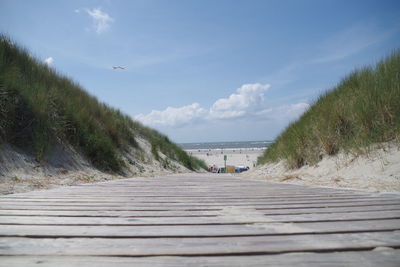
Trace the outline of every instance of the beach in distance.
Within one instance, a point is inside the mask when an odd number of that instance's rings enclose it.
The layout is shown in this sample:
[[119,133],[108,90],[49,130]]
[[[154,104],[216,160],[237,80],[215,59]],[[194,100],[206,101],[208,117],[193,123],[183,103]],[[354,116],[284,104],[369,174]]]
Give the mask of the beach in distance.
[[242,141],[238,142],[219,142],[197,143],[191,143],[179,144],[189,155],[194,156],[205,161],[208,166],[216,165],[218,167],[222,167],[225,165],[224,156],[226,156],[226,164],[229,165],[238,167],[239,166],[249,167],[250,169],[254,168],[257,162],[257,159],[264,151],[271,142],[269,141]]
[[224,167],[224,156],[227,156],[226,166],[245,167],[249,167],[249,171],[243,172],[240,176],[244,178],[276,182],[310,185],[316,185],[332,187],[374,190],[386,192],[396,192],[400,191],[400,151],[396,145],[390,143],[382,144],[374,148],[372,146],[368,153],[364,155],[354,155],[342,153],[332,156],[327,156],[317,164],[311,166],[307,165],[299,169],[288,169],[284,161],[274,162],[263,165],[256,166],[258,157],[261,156],[271,143],[270,141],[250,141],[248,142],[230,142],[200,143],[180,144],[181,147],[189,154],[205,161],[208,166]]

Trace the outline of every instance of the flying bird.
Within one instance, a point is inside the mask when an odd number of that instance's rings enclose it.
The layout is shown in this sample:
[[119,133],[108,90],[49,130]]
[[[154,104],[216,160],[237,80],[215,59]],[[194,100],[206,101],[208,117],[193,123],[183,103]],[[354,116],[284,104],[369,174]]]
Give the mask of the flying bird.
[[119,66],[113,66],[111,67],[115,70],[116,69],[125,69],[125,67]]

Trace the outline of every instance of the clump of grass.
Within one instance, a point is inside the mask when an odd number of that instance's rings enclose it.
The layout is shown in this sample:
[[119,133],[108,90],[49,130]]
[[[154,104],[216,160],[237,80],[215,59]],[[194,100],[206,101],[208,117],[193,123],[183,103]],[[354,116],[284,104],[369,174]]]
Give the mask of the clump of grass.
[[204,161],[194,157],[190,156],[176,144],[170,141],[168,137],[154,130],[144,126],[137,122],[134,122],[134,128],[137,133],[141,136],[147,136],[150,143],[152,147],[151,152],[156,160],[161,160],[159,153],[160,152],[167,156],[169,158],[181,163],[187,168],[191,170],[207,169],[207,166]]
[[361,153],[375,143],[392,142],[400,144],[400,52],[397,51],[374,67],[367,67],[353,72],[345,78],[334,88],[321,96],[299,120],[289,125],[258,160],[258,164],[286,160],[289,168],[298,168],[306,164],[314,165],[326,155],[334,155],[341,151],[346,152]]
[[82,87],[70,79],[61,75],[45,64],[30,56],[28,52],[16,45],[6,37],[0,35],[0,143],[10,143],[34,153],[38,162],[45,162],[53,144],[58,141],[67,142],[81,149],[92,163],[98,168],[105,171],[120,172],[125,166],[121,156],[130,147],[139,148],[134,136],[139,135],[151,141],[154,156],[160,151],[169,157],[180,162],[190,169],[196,169],[203,166],[191,158],[182,150],[159,133],[141,125],[119,111],[106,105],[87,93]]

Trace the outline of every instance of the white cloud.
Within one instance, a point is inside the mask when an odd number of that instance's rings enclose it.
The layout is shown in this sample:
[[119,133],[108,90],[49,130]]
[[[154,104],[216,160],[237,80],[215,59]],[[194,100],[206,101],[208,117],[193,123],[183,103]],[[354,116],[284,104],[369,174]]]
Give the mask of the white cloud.
[[266,120],[287,121],[296,119],[308,109],[310,105],[302,102],[294,104],[274,107],[267,107],[264,98],[264,93],[271,86],[268,84],[246,84],[237,89],[235,94],[231,94],[228,98],[223,98],[216,100],[212,106],[208,109],[202,107],[197,103],[181,107],[168,107],[164,110],[154,110],[147,114],[139,114],[134,118],[146,125],[153,126],[170,126],[168,127],[180,126],[196,122],[207,122],[236,119],[245,118],[261,120]]
[[258,121],[269,121],[286,122],[293,121],[299,118],[311,106],[307,103],[301,102],[299,103],[279,106],[271,108],[262,109],[246,114],[246,110],[226,110],[222,113],[218,114],[220,116],[211,115],[211,111],[203,108],[197,103],[181,107],[169,107],[162,111],[156,110],[151,111],[149,114],[139,114],[134,118],[146,125],[154,127],[161,126],[174,127],[181,126],[195,122],[201,122],[232,121],[246,115],[246,120],[250,119],[254,119]]
[[254,84],[246,84],[236,90],[237,92],[236,94],[232,94],[227,98],[222,98],[217,100],[212,106],[210,110],[209,115],[213,118],[232,118],[242,116],[249,112],[259,110],[264,104],[264,92],[271,86],[268,84],[261,84],[258,83]]
[[44,62],[46,64],[49,66],[51,66],[53,64],[54,60],[52,57],[49,57],[45,59]]
[[146,125],[150,125],[155,126],[155,125],[166,126],[177,126],[186,124],[191,122],[196,119],[204,117],[207,113],[206,109],[201,108],[198,103],[193,103],[193,104],[177,108],[175,107],[169,107],[162,111],[154,110],[150,112],[150,113],[146,115],[142,114],[136,116],[135,119],[141,122]]
[[99,8],[94,8],[92,9],[87,9],[86,11],[89,16],[93,19],[93,26],[97,34],[100,34],[108,30],[110,26],[110,23],[114,21],[114,19],[104,12]]

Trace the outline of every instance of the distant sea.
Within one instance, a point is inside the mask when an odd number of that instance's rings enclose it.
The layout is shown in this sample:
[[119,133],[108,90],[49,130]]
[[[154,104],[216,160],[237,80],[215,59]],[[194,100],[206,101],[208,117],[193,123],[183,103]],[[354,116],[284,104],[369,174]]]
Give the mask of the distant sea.
[[262,150],[267,148],[272,142],[273,141],[237,141],[235,142],[209,142],[187,143],[180,143],[179,146],[185,150],[189,151],[208,150],[213,150],[224,149],[228,150],[235,149],[247,149]]

